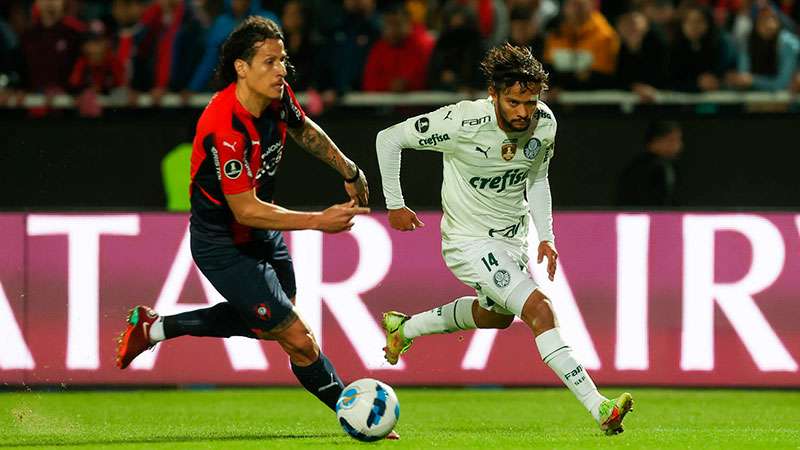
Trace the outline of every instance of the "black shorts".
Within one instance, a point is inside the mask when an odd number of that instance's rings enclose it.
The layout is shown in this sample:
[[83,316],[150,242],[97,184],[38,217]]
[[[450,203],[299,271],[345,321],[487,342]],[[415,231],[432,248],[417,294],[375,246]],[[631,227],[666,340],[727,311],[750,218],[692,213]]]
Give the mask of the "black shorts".
[[297,318],[290,300],[297,293],[292,261],[282,235],[278,230],[259,233],[260,239],[236,246],[211,243],[191,236],[191,249],[194,260],[201,271],[222,296],[236,308],[249,329],[257,335],[259,331],[266,331],[283,328]]

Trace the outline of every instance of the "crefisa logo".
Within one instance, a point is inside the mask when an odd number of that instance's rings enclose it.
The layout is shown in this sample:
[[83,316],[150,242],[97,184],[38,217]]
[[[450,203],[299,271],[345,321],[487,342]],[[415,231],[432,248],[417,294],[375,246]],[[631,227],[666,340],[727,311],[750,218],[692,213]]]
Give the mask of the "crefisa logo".
[[426,145],[431,146],[436,146],[440,142],[447,141],[451,139],[447,133],[441,135],[437,133],[435,133],[429,137],[421,139],[420,138],[418,142],[421,147]]

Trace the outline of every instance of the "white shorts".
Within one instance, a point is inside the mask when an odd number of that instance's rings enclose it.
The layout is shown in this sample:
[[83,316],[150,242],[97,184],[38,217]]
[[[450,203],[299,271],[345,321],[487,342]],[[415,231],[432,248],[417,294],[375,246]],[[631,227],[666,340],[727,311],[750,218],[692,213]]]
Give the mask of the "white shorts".
[[521,316],[522,309],[530,293],[538,287],[527,268],[528,256],[525,246],[496,239],[477,239],[466,241],[442,241],[442,252],[445,262],[456,277],[464,283],[476,289],[480,305],[486,309],[501,314]]

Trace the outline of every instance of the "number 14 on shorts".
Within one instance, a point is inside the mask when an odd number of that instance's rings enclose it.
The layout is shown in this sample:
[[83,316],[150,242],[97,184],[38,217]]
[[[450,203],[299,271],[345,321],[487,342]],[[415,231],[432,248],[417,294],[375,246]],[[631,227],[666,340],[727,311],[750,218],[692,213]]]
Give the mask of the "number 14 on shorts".
[[491,251],[487,256],[481,258],[481,260],[488,271],[491,272],[492,270],[491,266],[494,266],[499,267],[499,263]]

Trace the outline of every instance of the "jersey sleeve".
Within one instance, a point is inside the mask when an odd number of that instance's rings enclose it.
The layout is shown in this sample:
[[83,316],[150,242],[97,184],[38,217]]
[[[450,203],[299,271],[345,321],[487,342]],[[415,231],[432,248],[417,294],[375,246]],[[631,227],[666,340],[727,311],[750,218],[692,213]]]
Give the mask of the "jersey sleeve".
[[547,178],[549,171],[549,167],[555,151],[555,142],[557,131],[557,122],[550,111],[548,118],[551,122],[550,127],[552,127],[547,138],[543,141],[543,147],[544,155],[541,163],[533,177],[533,180]]
[[282,99],[283,115],[287,123],[290,128],[299,128],[304,124],[306,116],[295,95],[288,83],[284,82],[285,89]]
[[213,133],[211,152],[218,178],[223,194],[230,195],[241,193],[253,189],[253,175],[244,156],[245,139],[242,135],[234,132]]
[[536,170],[532,175],[533,180],[542,179],[548,177],[550,163],[553,157],[554,153],[554,141],[544,143],[545,146],[543,151],[545,152],[541,163]]
[[552,158],[553,145],[551,141],[549,146],[545,148],[545,154],[541,164],[536,172],[530,172],[527,181],[527,197],[529,205],[530,214],[533,220],[539,241],[547,241],[554,242],[552,207],[552,199],[548,176],[550,159]]
[[447,153],[455,151],[457,144],[457,135],[459,131],[463,114],[459,105],[455,104],[443,107],[432,112],[410,118],[399,124],[401,131],[401,143],[403,147],[422,150],[429,150]]
[[543,149],[544,153],[541,164],[535,172],[530,172],[527,181],[527,196],[529,204],[530,214],[533,220],[535,226],[539,241],[547,241],[554,242],[555,238],[553,229],[552,200],[548,175],[549,171],[549,166],[554,154],[557,124],[551,112],[547,112],[546,116],[552,123],[549,135],[543,143]]

